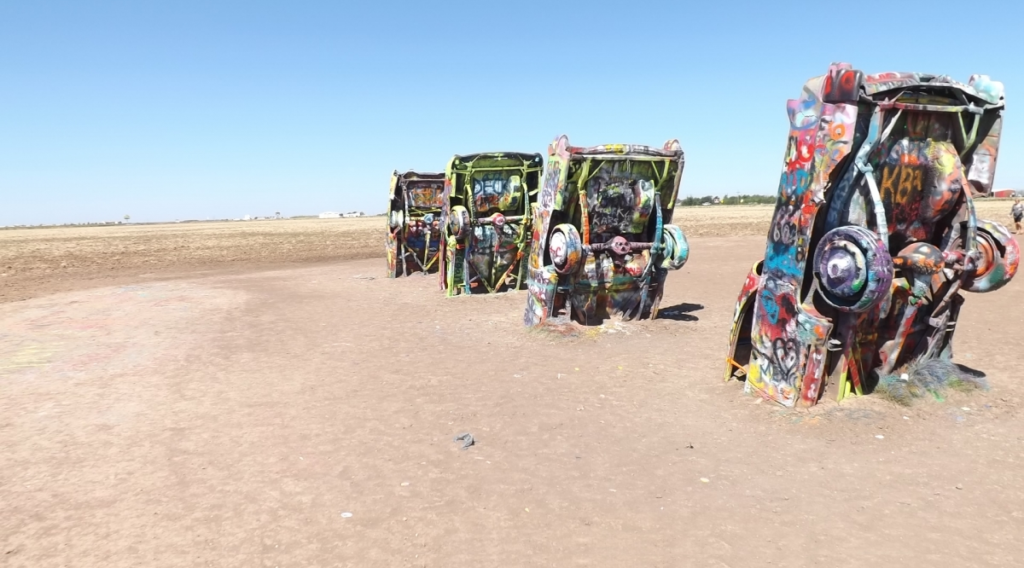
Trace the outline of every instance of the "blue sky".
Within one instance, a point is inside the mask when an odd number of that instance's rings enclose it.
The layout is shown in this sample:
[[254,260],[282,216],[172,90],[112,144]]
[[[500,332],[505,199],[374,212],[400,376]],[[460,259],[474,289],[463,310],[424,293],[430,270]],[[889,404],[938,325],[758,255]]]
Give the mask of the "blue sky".
[[679,137],[688,157],[681,194],[774,193],[787,135],[785,100],[797,96],[805,79],[825,72],[831,61],[848,61],[868,72],[912,70],[947,74],[964,81],[973,73],[985,73],[1006,84],[1008,105],[996,185],[1024,188],[1024,124],[1014,103],[1024,88],[1024,9],[1009,0],[968,7],[946,0],[910,5],[872,0],[842,3],[636,1],[632,2],[358,2],[174,1],[74,2],[7,0],[0,4],[0,225],[113,220],[130,213],[133,221],[218,218],[280,213],[293,215],[352,210],[382,212],[392,169],[441,171],[452,154],[499,150],[544,152],[551,139],[564,132],[573,144],[632,143],[655,145]]

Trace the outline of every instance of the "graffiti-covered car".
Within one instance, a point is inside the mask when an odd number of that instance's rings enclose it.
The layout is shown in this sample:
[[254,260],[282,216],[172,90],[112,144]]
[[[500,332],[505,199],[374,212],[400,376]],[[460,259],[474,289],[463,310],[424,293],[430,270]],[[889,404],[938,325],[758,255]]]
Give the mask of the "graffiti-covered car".
[[908,72],[867,75],[847,64],[833,64],[825,75],[807,81],[800,97],[787,103],[790,133],[765,255],[748,276],[737,301],[726,364],[726,378],[744,378],[745,389],[787,406],[816,404],[828,383],[837,383],[837,399],[864,392],[905,365],[948,361],[952,354],[952,338],[963,300],[961,293],[995,291],[1013,278],[1019,262],[1019,245],[1001,224],[976,220],[972,196],[991,193],[999,144],[1004,104],[1003,84],[977,74],[965,85],[947,77]]
[[453,156],[446,169],[443,205],[441,286],[449,297],[463,294],[492,293],[525,288],[525,263],[523,259],[530,248],[532,206],[536,201],[543,164],[542,157],[539,153],[495,152]]
[[387,276],[393,278],[415,272],[429,273],[437,270],[441,239],[441,221],[444,192],[444,173],[422,173],[410,171],[403,173],[395,171],[391,178],[388,207],[386,214],[388,227],[386,239],[387,259]]
[[544,184],[539,201],[529,262],[528,297],[524,321],[527,326],[539,325],[550,318],[567,314],[572,320],[587,325],[614,316],[625,320],[656,316],[667,273],[683,266],[688,256],[688,244],[681,228],[670,224],[684,166],[684,154],[677,140],[668,141],[663,148],[621,144],[574,148],[563,134],[550,145]]

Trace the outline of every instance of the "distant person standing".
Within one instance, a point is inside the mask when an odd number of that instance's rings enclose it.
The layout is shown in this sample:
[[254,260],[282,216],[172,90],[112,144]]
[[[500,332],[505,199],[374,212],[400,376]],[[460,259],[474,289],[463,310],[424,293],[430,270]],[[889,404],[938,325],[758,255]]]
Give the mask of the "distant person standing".
[[1022,230],[1022,220],[1024,220],[1024,203],[1022,203],[1021,198],[1017,196],[1011,210],[1011,215],[1013,218],[1015,225],[1015,229],[1014,234],[1019,234]]

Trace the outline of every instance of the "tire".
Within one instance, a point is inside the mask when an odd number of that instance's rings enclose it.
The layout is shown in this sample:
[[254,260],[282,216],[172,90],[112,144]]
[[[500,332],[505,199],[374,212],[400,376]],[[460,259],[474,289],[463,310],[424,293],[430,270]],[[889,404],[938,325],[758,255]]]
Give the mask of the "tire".
[[396,209],[391,211],[389,215],[389,225],[391,229],[396,229],[400,227],[404,224],[404,213],[401,209]]
[[664,258],[661,263],[661,267],[671,270],[678,270],[685,264],[688,258],[689,250],[688,243],[682,229],[678,226],[669,224],[663,227],[664,251]]
[[451,210],[451,216],[449,222],[450,233],[458,240],[461,240],[467,236],[470,230],[471,224],[470,216],[468,210],[462,206],[454,206]]
[[582,240],[578,231],[572,224],[564,223],[554,227],[549,235],[548,244],[548,250],[555,272],[561,275],[567,275],[576,272],[582,264],[583,249]]
[[818,245],[813,261],[814,273],[818,280],[820,294],[827,303],[842,312],[864,312],[879,304],[891,294],[894,263],[884,244],[875,233],[858,226],[845,226],[833,229],[824,235]]
[[1000,224],[989,221],[979,221],[976,229],[975,246],[980,254],[976,267],[967,277],[962,289],[970,292],[981,293],[994,291],[1006,285],[1014,276],[1019,265],[1020,257],[1020,248],[1015,238]]

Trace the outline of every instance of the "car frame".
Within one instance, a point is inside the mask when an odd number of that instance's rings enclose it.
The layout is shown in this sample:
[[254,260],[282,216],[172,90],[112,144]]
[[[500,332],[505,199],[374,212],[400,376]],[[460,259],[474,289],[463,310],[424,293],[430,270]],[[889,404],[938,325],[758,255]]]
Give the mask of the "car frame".
[[613,316],[626,320],[656,316],[668,271],[680,269],[688,259],[689,247],[682,229],[671,222],[685,163],[684,154],[677,139],[670,140],[661,148],[629,144],[611,144],[588,147],[572,147],[567,137],[562,134],[549,145],[544,184],[534,222],[527,304],[523,322],[528,326],[537,326],[552,318],[568,315],[571,320],[588,326]]
[[972,196],[990,193],[995,171],[1005,98],[1002,84],[976,74],[965,85],[947,77],[916,73],[865,74],[846,63],[833,63],[825,75],[808,80],[799,99],[787,101],[790,133],[764,259],[754,265],[737,299],[726,362],[726,379],[743,378],[746,390],[789,407],[816,405],[829,382],[838,382],[837,399],[869,391],[877,382],[912,363],[952,358],[952,339],[963,298],[959,292],[990,292],[1006,284],[1018,270],[1019,245],[1001,224],[976,220]]
[[440,229],[443,205],[444,187],[444,174],[409,171],[400,174],[396,169],[391,177],[388,206],[386,214],[387,229],[386,240],[387,264],[387,277],[394,278],[414,272],[429,273],[438,270],[441,236]]
[[524,289],[526,264],[522,259],[528,253],[532,234],[530,230],[534,204],[538,195],[543,165],[542,156],[538,153],[504,152],[489,152],[453,156],[446,167],[442,222],[440,285],[448,297],[465,294],[492,293]]

